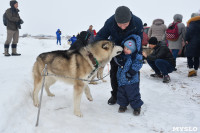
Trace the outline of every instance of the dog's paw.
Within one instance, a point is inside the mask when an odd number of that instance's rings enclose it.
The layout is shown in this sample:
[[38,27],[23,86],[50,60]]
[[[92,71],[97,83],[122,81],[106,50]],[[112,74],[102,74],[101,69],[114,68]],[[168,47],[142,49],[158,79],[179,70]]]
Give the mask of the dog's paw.
[[102,80],[104,82],[108,82],[106,80]]
[[93,84],[94,85],[99,84],[97,82],[93,81],[92,81],[88,84]]
[[93,99],[91,96],[89,97],[88,98],[89,101],[93,101]]
[[74,111],[74,115],[75,115],[79,117],[83,117],[83,114],[79,111]]
[[56,96],[54,94],[50,93],[49,92],[48,96],[52,97]]
[[39,102],[34,102],[34,106],[37,107],[39,106]]

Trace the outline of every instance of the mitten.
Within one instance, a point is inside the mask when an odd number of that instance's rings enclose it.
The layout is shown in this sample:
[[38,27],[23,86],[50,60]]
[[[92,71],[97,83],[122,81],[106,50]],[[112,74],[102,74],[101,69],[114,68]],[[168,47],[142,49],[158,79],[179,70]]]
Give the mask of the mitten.
[[132,78],[132,75],[128,72],[126,73],[126,77],[128,80],[129,82]]

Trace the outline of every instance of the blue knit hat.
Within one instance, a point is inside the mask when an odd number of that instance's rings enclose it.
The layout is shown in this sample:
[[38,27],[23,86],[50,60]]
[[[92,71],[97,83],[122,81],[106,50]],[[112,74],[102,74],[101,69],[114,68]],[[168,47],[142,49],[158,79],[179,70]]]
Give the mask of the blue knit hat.
[[133,54],[136,50],[136,45],[135,41],[131,40],[127,40],[124,44],[124,46],[125,46],[132,51]]

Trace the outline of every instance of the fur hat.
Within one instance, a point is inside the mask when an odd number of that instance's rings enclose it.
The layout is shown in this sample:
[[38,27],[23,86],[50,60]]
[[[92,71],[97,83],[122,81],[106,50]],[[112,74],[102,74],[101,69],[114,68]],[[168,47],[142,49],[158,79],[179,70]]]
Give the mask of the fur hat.
[[158,43],[157,38],[155,37],[151,37],[149,40],[149,44],[153,45],[157,45]]
[[191,19],[193,17],[199,16],[199,14],[197,13],[192,13],[191,15]]
[[173,18],[175,22],[182,22],[183,16],[180,14],[175,14]]
[[15,0],[11,0],[10,3],[11,8],[12,7],[17,3],[19,3]]
[[126,23],[130,21],[132,16],[131,12],[129,8],[125,6],[121,6],[117,8],[115,12],[115,16],[114,14],[116,22],[119,23]]
[[130,40],[125,41],[124,46],[125,46],[129,49],[130,49],[133,54],[136,50],[136,45],[135,41],[134,41],[130,39]]

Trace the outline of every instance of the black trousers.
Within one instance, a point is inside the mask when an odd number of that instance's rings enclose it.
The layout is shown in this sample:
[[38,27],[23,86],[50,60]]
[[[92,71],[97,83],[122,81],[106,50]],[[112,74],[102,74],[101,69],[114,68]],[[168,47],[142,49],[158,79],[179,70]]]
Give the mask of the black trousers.
[[199,57],[187,57],[187,61],[189,69],[190,68],[195,68],[193,69],[198,70],[199,66]]
[[110,74],[111,85],[112,89],[111,93],[113,97],[117,98],[118,84],[117,80],[117,76],[118,66],[114,60],[114,58],[113,58],[110,63],[111,67]]

